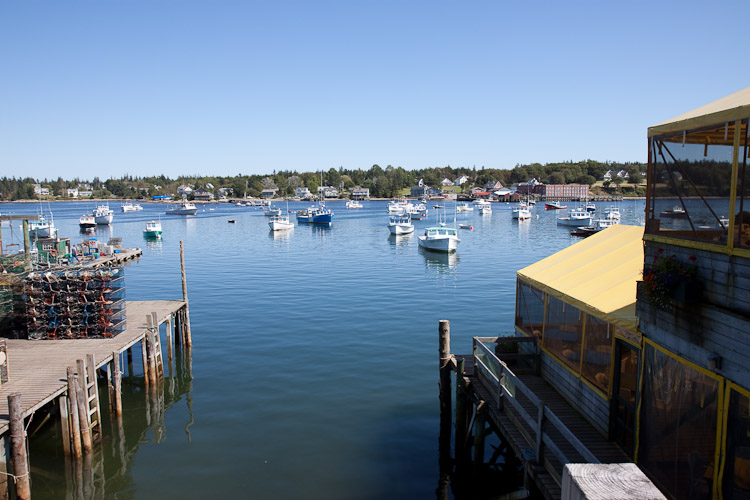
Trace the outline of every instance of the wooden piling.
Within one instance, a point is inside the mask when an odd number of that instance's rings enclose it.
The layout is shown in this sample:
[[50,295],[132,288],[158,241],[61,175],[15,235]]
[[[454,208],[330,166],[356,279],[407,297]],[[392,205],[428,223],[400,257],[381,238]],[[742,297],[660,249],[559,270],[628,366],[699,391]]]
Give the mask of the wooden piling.
[[456,384],[455,446],[455,454],[457,463],[465,461],[467,448],[466,444],[466,440],[468,433],[468,410],[470,407],[464,381],[465,359],[460,357],[457,361]]
[[27,500],[31,498],[25,431],[23,420],[22,397],[21,393],[16,392],[8,395],[9,415],[9,423],[11,442],[11,451],[15,478],[16,495],[19,500]]
[[128,373],[129,377],[133,377],[133,360],[132,347],[127,348],[127,363]]
[[[92,435],[92,440],[98,441],[102,438],[101,419],[101,413],[98,387],[96,369],[96,364],[94,355],[89,353],[86,357],[86,364],[87,376],[83,379],[86,386],[87,402],[87,412],[90,417],[90,423]],[[94,403],[95,409],[95,413],[91,412],[90,401]],[[90,383],[92,394],[88,395],[88,386]]]
[[29,225],[28,220],[24,219],[22,223],[23,228],[24,248],[24,271],[31,271],[32,267],[31,260],[31,246],[29,230]]
[[65,394],[58,397],[58,409],[60,417],[64,456],[71,456],[71,442],[70,425],[68,407],[68,398]]
[[451,384],[450,361],[450,323],[446,320],[440,320],[439,325],[439,390],[440,412],[439,447],[439,468],[440,474],[438,482],[437,496],[440,500],[448,498],[451,471],[452,467],[451,452],[451,425],[452,421],[451,410]]
[[171,314],[166,320],[166,334],[167,340],[168,362],[168,372],[170,379],[172,376],[173,351],[172,340],[172,336],[171,323],[172,325]]
[[113,351],[113,371],[112,376],[114,403],[114,411],[116,415],[122,415],[122,400],[121,383],[122,375],[120,365],[119,353]]
[[143,369],[144,383],[145,386],[148,387],[150,383],[149,380],[148,359],[147,354],[147,349],[146,347],[148,334],[145,334],[141,343],[141,348]]
[[181,239],[180,244],[180,251],[181,273],[182,280],[183,300],[185,303],[184,314],[185,344],[189,349],[192,345],[189,314],[188,297],[187,292],[186,277],[184,257],[184,251],[183,242]]
[[74,457],[79,458],[82,454],[82,446],[78,408],[77,404],[78,398],[77,394],[78,390],[78,384],[75,378],[74,369],[71,365],[67,367],[68,395],[70,410],[70,425],[72,445],[72,453]]

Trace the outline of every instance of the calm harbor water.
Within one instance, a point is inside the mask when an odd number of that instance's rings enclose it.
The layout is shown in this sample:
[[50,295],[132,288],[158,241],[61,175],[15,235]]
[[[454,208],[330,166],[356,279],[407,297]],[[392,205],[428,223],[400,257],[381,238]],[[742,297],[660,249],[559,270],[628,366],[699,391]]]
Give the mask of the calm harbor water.
[[[438,479],[438,409],[437,332],[439,319],[450,319],[453,353],[470,353],[472,336],[513,332],[516,271],[579,240],[554,221],[561,211],[545,211],[542,203],[533,209],[532,221],[511,221],[510,204],[493,204],[493,215],[458,214],[458,223],[471,223],[474,230],[461,230],[459,251],[451,256],[420,251],[416,239],[422,228],[435,222],[434,208],[426,221],[415,221],[415,234],[397,237],[388,235],[386,202],[366,201],[362,210],[347,210],[343,201],[328,204],[335,212],[333,228],[297,225],[292,232],[271,233],[260,209],[223,204],[200,206],[197,217],[164,216],[165,205],[144,203],[142,212],[122,213],[117,202],[112,227],[96,229],[99,240],[122,236],[123,246],[143,248],[143,257],[125,268],[128,300],[180,299],[179,241],[184,240],[193,337],[192,380],[177,371],[178,378],[164,389],[164,416],[157,415],[136,381],[124,384],[125,443],[105,420],[103,448],[104,496],[108,498],[204,498],[309,499],[434,498]],[[71,483],[66,483],[59,439],[51,425],[32,439],[31,460],[34,498],[65,498]],[[43,204],[44,213],[51,210],[60,233],[75,242],[86,238],[78,230],[78,217],[96,206],[92,201]],[[643,221],[644,201],[619,202],[624,224]],[[146,222],[160,216],[164,231],[163,241],[147,242],[141,234]],[[2,214],[39,213],[40,204],[0,204]],[[20,242],[20,227],[3,225],[3,243]],[[308,203],[289,203],[292,212]]]

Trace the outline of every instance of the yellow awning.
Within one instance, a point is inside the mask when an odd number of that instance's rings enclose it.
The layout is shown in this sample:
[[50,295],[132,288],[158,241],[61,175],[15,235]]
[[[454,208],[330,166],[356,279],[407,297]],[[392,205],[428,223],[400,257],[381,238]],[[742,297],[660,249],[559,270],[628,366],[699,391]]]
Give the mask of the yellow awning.
[[637,320],[635,310],[637,280],[641,279],[644,262],[643,241],[644,228],[639,226],[614,225],[544,259],[518,271],[517,275],[520,280],[592,315],[633,331],[637,331]]
[[669,133],[680,132],[708,126],[720,124],[750,117],[750,87],[744,89],[656,125],[649,127],[648,132],[648,137]]

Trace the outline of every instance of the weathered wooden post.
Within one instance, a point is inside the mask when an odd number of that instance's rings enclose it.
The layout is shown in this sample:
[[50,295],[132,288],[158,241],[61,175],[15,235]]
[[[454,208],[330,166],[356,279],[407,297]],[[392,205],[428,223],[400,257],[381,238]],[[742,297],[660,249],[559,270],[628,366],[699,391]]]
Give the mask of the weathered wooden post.
[[77,403],[78,399],[77,395],[78,389],[78,385],[75,379],[74,368],[68,365],[67,370],[68,394],[68,398],[70,406],[70,427],[72,438],[72,446],[73,456],[78,459],[82,454],[82,445],[79,418],[78,405]]
[[186,278],[183,242],[181,239],[180,244],[180,250],[181,272],[182,280],[183,300],[185,303],[184,329],[185,327],[185,344],[189,349],[192,345],[189,315],[188,297],[187,292]]
[[[91,453],[93,448],[92,443],[91,432],[88,419],[88,406],[85,385],[85,371],[74,376],[75,383],[77,384],[77,407],[81,438],[84,453]],[[83,383],[83,391],[81,389]]]
[[166,330],[168,353],[168,372],[170,379],[172,376],[173,351],[172,340],[172,332],[171,328],[172,320],[171,314],[166,320]]
[[11,442],[11,451],[14,470],[16,491],[17,498],[21,500],[27,500],[31,498],[25,431],[23,421],[22,397],[21,393],[16,392],[8,395],[9,415],[9,422]]
[[466,459],[466,439],[468,432],[468,427],[467,408],[470,408],[465,385],[465,359],[460,357],[457,361],[456,382],[456,405],[455,428],[455,454],[457,465]]
[[112,375],[113,379],[114,413],[118,416],[122,414],[122,394],[121,390],[122,384],[122,374],[121,372],[119,355],[117,352],[113,352],[113,371]]
[[451,382],[450,363],[451,359],[450,350],[450,322],[446,320],[439,320],[439,390],[440,412],[439,447],[439,478],[437,492],[438,500],[447,500],[449,496],[450,475],[452,467],[450,442],[451,438],[451,425],[452,421],[451,410]]
[[24,267],[25,271],[31,271],[32,268],[31,263],[31,245],[29,231],[29,225],[28,220],[23,219],[23,223],[24,251]]
[[146,333],[143,338],[141,342],[141,348],[143,369],[144,379],[144,384],[147,388],[150,384],[149,379],[148,361],[147,348],[147,343],[148,333]]
[[133,378],[133,361],[132,346],[127,349],[127,356],[126,354],[127,360],[128,376]]

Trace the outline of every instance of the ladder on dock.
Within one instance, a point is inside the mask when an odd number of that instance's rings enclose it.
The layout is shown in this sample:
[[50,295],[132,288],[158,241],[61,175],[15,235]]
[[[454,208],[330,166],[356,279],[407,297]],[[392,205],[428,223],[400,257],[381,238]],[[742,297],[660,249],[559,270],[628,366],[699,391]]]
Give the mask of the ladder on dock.
[[93,354],[88,354],[85,363],[84,360],[78,360],[77,365],[81,387],[84,393],[88,418],[88,422],[92,435],[92,440],[96,441],[100,440],[102,435],[101,424],[101,412],[100,407],[98,385],[96,373],[96,364]]

